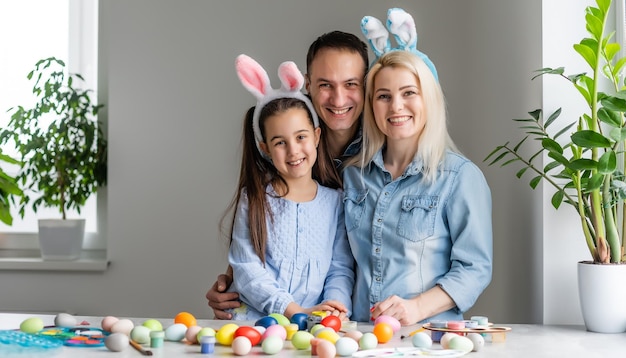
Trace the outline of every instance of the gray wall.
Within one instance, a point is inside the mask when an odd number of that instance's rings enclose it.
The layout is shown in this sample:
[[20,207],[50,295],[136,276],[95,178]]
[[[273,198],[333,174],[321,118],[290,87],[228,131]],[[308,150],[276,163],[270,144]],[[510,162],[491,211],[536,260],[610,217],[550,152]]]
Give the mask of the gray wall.
[[265,66],[274,82],[278,63],[291,58],[304,72],[306,51],[311,41],[324,32],[337,29],[360,35],[359,23],[364,14],[384,18],[390,6],[403,7],[415,17],[419,38],[418,47],[435,62],[448,101],[451,134],[464,153],[482,168],[492,189],[495,257],[493,282],[469,314],[488,315],[493,322],[541,322],[541,197],[514,178],[515,170],[488,167],[481,161],[494,146],[518,135],[511,119],[541,105],[541,87],[529,81],[531,72],[541,66],[541,1],[487,0],[458,1],[446,0],[411,0],[388,2],[372,0],[332,0],[200,1],[108,0],[100,2],[100,99],[105,102],[110,146],[107,227],[110,268],[102,273],[0,272],[0,310],[66,312],[79,314],[158,317],[171,317],[181,310],[190,311],[200,318],[212,318],[203,294],[226,267],[227,241],[220,237],[217,222],[232,196],[238,172],[242,115],[254,101],[238,82],[233,66],[235,56],[246,52]]

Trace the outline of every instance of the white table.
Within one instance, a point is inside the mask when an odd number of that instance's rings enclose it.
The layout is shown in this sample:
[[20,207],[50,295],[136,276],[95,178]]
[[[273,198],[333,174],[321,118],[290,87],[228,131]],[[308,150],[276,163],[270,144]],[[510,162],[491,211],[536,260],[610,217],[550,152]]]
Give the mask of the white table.
[[[467,358],[494,357],[512,358],[521,357],[544,357],[548,358],[563,357],[626,357],[626,334],[601,334],[588,332],[581,326],[553,326],[518,324],[497,324],[513,329],[507,333],[505,342],[496,343],[486,342],[481,351],[467,354]],[[63,347],[36,354],[16,355],[18,357],[99,357],[120,358],[124,357],[137,358],[143,356],[130,346],[122,352],[112,352],[104,347],[87,348]],[[152,351],[154,357],[210,357],[201,353],[199,345],[192,345],[182,342],[167,342],[160,348],[146,348]],[[42,315],[4,314],[0,312],[0,329],[16,329],[24,319],[34,316],[41,317],[46,325],[53,325],[54,316]],[[379,348],[392,347],[411,347],[410,339],[400,340],[400,336],[415,330],[417,326],[403,327],[388,344],[379,345]],[[299,357],[310,357],[310,351],[297,351],[287,342],[284,349],[272,358]],[[234,358],[231,348],[216,345],[214,356]],[[217,329],[229,321],[198,320],[198,325]],[[84,316],[77,316],[78,321],[87,321],[94,327],[99,327],[102,317]],[[371,331],[372,325],[363,323],[358,325],[359,331]],[[257,345],[252,351],[250,355],[266,356]],[[165,328],[173,323],[173,317],[169,319],[159,319]],[[142,324],[145,318],[118,317],[131,319],[136,325]],[[441,348],[436,342],[432,348]],[[234,322],[241,325],[245,322]]]

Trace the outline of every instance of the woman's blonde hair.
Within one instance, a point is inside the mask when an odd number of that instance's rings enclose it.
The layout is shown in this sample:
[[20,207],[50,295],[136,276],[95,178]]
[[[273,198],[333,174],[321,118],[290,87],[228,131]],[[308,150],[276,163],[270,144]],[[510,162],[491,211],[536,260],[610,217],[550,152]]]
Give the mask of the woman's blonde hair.
[[380,70],[387,67],[406,69],[415,75],[417,79],[424,105],[425,126],[418,140],[418,149],[414,157],[423,161],[424,169],[423,173],[426,180],[431,182],[436,179],[438,165],[444,158],[446,150],[458,151],[447,130],[447,122],[445,99],[439,83],[437,82],[428,66],[416,55],[407,51],[391,51],[381,56],[369,70],[366,81],[366,91],[363,120],[363,146],[360,154],[347,163],[360,166],[362,168],[369,164],[373,157],[385,144],[386,140],[385,136],[379,129],[376,123],[373,112],[373,98],[375,90],[374,85],[376,77]]

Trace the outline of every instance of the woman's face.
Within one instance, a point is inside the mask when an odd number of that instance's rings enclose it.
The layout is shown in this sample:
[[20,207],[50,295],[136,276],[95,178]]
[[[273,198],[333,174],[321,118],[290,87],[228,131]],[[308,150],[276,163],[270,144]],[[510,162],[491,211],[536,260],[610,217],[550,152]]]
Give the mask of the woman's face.
[[386,136],[388,143],[393,142],[411,141],[412,144],[417,141],[425,126],[424,105],[419,82],[416,76],[407,69],[400,67],[386,67],[378,71],[374,80],[372,105],[374,117],[379,130]]
[[312,175],[312,169],[317,157],[317,147],[320,137],[320,129],[313,127],[306,111],[300,108],[294,108],[268,117],[264,122],[265,142],[260,143],[261,148],[271,159],[280,176],[288,182],[299,179],[311,179]]

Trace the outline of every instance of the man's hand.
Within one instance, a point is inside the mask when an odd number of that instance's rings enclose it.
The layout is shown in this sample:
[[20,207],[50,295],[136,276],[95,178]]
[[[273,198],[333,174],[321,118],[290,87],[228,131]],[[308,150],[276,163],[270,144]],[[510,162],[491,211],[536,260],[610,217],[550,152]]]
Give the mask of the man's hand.
[[226,319],[224,320],[232,319],[232,315],[224,311],[227,309],[240,307],[240,303],[238,300],[239,295],[235,292],[224,292],[229,288],[232,283],[232,276],[224,274],[220,274],[215,282],[206,294],[208,304],[213,310],[214,315],[216,319]]

